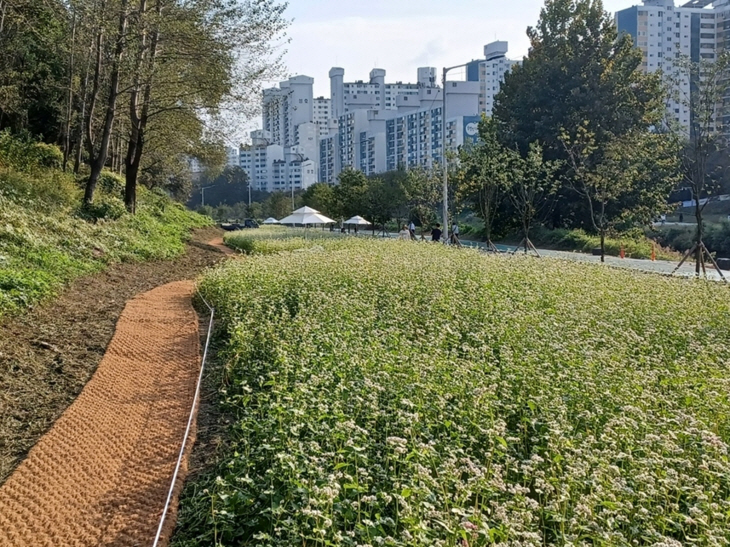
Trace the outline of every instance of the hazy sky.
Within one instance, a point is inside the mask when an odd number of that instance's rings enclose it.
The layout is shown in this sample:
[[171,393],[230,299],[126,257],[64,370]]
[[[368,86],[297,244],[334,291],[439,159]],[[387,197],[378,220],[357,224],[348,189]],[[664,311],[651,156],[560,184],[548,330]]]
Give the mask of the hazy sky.
[[[329,96],[329,69],[335,65],[345,68],[345,81],[367,80],[371,69],[377,67],[387,70],[386,81],[415,81],[418,66],[433,66],[439,69],[483,57],[483,45],[496,40],[507,40],[510,45],[509,58],[520,58],[527,53],[529,44],[525,32],[527,27],[536,23],[544,0],[290,0],[287,16],[294,20],[288,32],[291,41],[286,58],[288,69],[292,75],[302,74],[315,77],[315,96]],[[611,12],[642,3],[638,0],[604,0],[604,7]]]

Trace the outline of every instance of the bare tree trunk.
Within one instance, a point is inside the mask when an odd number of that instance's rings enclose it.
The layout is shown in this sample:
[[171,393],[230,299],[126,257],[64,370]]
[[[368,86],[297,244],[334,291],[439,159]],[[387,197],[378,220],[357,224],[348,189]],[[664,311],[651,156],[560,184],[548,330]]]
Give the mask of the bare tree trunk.
[[[109,143],[116,110],[116,105],[119,94],[119,84],[121,68],[121,62],[125,47],[125,36],[128,17],[127,8],[128,0],[121,0],[119,22],[111,74],[110,78],[111,82],[106,111],[98,152],[96,154],[93,146],[90,141],[90,164],[91,170],[87,184],[84,199],[85,203],[91,203],[99,176],[107,160]],[[96,67],[100,69],[100,60]]]
[[600,233],[600,238],[601,258],[601,262],[605,264],[605,228],[601,228]]
[[698,194],[695,199],[695,214],[697,223],[696,240],[696,264],[695,266],[696,276],[699,276],[702,265],[703,257],[703,250],[702,243],[703,237],[702,214],[702,209],[700,205],[700,199]]
[[[147,56],[146,79],[144,85],[136,85],[130,100],[130,117],[131,125],[125,163],[126,168],[125,179],[125,205],[130,212],[134,214],[136,207],[138,178],[145,141],[145,131],[148,123],[155,67],[158,51],[160,31],[159,27],[162,11],[162,0],[157,0],[155,29],[150,40],[150,49]],[[142,35],[142,52],[144,53],[147,41],[146,28]],[[146,0],[140,0],[140,13],[144,14],[146,7]],[[144,55],[139,58],[138,72],[143,71]],[[140,92],[143,87],[143,90],[140,109]]]
[[71,123],[73,104],[73,99],[74,95],[73,90],[74,63],[76,28],[76,13],[74,10],[72,21],[71,51],[70,53],[68,81],[68,96],[65,129],[63,163],[62,168],[65,173],[67,169],[68,160],[71,152]]

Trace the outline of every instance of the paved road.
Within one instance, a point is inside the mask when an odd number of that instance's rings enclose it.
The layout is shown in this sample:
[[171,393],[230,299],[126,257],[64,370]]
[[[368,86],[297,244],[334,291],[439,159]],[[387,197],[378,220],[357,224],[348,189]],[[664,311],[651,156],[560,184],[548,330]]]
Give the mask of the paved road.
[[[605,256],[605,263],[611,266],[637,270],[667,275],[673,272],[678,262],[661,260],[653,261],[645,259],[621,259],[617,257]],[[600,264],[600,257],[578,252],[559,251],[539,249],[539,253],[543,256],[561,259]],[[695,277],[695,264],[687,262],[676,274],[688,277]],[[707,279],[721,281],[720,276],[711,264],[707,264]],[[462,240],[462,244],[468,247],[487,250],[487,245],[481,242]],[[496,245],[500,252],[506,253],[514,251],[516,246]],[[385,236],[381,232],[374,237],[397,237],[397,233],[389,233]],[[724,278],[730,282],[730,271],[723,271]],[[372,232],[360,232],[369,236]]]
[[[678,262],[663,261],[661,260],[654,261],[642,259],[621,259],[617,257],[606,256],[606,264],[612,266],[663,274],[671,274]],[[600,263],[600,257],[576,252],[546,250],[540,249],[539,251],[541,255],[555,258],[592,263]],[[695,267],[694,263],[686,263],[676,274],[690,277],[695,275]],[[714,268],[710,267],[707,271],[708,278],[714,280],[720,280],[720,276]],[[486,245],[480,242],[466,241],[461,242],[469,247],[478,247],[486,250]],[[501,252],[512,252],[515,248],[514,246],[496,245]],[[730,279],[730,272],[722,272],[726,279]]]

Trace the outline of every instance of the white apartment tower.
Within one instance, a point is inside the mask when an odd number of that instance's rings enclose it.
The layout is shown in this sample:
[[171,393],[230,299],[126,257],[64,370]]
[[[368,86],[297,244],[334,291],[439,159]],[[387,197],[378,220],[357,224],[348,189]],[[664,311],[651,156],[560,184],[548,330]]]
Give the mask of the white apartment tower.
[[369,81],[344,82],[344,68],[334,67],[329,72],[330,79],[332,118],[337,119],[344,114],[357,110],[397,110],[397,97],[402,96],[418,96],[420,87],[436,88],[436,69],[429,67],[418,68],[418,83],[405,83],[401,82],[385,83],[386,71],[378,68],[371,70]]
[[[241,147],[239,155],[240,166],[247,173],[253,189],[269,192],[305,189],[317,182],[317,162],[305,155],[300,147],[286,147],[273,143],[271,135],[268,131],[258,130],[251,133],[252,145]],[[316,131],[312,124],[312,131]]]
[[684,104],[682,98],[686,101],[692,91],[688,75],[680,72],[677,66],[677,60],[681,57],[686,57],[697,63],[702,59],[713,61],[719,51],[727,48],[726,21],[730,21],[730,0],[694,0],[680,6],[675,6],[673,0],[644,0],[642,6],[636,6],[617,12],[615,18],[619,32],[624,32],[630,34],[643,55],[642,70],[648,73],[662,71],[667,77],[667,81],[673,83],[675,96],[668,99],[667,104],[668,117],[678,122],[687,132],[691,124],[690,113]]
[[296,128],[299,124],[312,122],[314,117],[313,110],[314,103],[313,96],[313,87],[314,79],[307,76],[295,76],[279,84],[279,88],[264,89],[262,103],[263,117],[263,130],[269,132],[273,143],[287,147],[299,144],[296,139]]
[[316,125],[318,129],[318,137],[321,138],[329,135],[331,128],[330,120],[332,119],[331,99],[323,97],[314,98],[313,107],[313,118],[312,120]]
[[507,59],[508,41],[495,41],[484,46],[484,53],[485,59],[481,59],[470,62],[467,66],[467,80],[480,82],[480,90],[479,107],[480,113],[485,113],[488,117],[493,113],[494,99],[501,87],[506,73],[510,71],[512,67],[522,62]]

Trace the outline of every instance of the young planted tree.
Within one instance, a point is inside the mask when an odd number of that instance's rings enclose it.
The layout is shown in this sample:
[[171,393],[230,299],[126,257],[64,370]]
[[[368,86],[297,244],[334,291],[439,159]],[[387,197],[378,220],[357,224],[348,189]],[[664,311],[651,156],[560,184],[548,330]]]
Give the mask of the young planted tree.
[[600,236],[601,261],[605,263],[605,238],[618,223],[628,221],[647,224],[659,213],[667,210],[667,199],[676,182],[677,164],[677,153],[676,140],[665,134],[636,130],[614,138],[598,147],[595,134],[585,122],[579,127],[574,138],[564,131],[561,137],[569,161],[571,188],[585,200],[592,229]]
[[504,179],[506,194],[516,213],[522,229],[523,239],[518,245],[514,252],[523,246],[526,255],[531,248],[539,257],[539,253],[529,238],[530,230],[535,220],[541,217],[550,205],[550,198],[556,191],[558,184],[556,173],[562,165],[557,161],[549,161],[544,159],[542,146],[537,141],[529,144],[527,154],[523,157],[517,150],[507,150],[507,167],[510,175]]
[[681,170],[683,178],[683,185],[690,189],[695,209],[695,217],[697,224],[694,245],[684,256],[677,269],[691,256],[696,256],[695,273],[699,276],[701,271],[705,271],[705,258],[709,258],[724,280],[724,276],[704,244],[704,222],[703,213],[709,198],[719,187],[710,166],[713,155],[727,155],[729,142],[726,135],[727,127],[724,123],[727,108],[728,76],[730,72],[730,52],[723,52],[714,61],[700,59],[698,63],[684,57],[678,64],[680,78],[689,79],[689,86],[675,85],[678,101],[690,114],[690,124],[688,130],[670,123],[683,142],[681,154]]
[[439,170],[433,170],[420,167],[408,170],[404,182],[404,186],[406,199],[411,212],[417,219],[421,227],[421,237],[423,237],[424,229],[434,221],[436,217],[436,209],[442,198],[442,179]]
[[472,203],[475,211],[484,223],[487,243],[489,250],[497,253],[497,249],[492,240],[492,229],[499,205],[503,198],[503,189],[508,185],[510,178],[510,173],[508,169],[509,159],[509,154],[499,142],[497,135],[497,129],[493,119],[484,117],[480,123],[479,128],[479,140],[477,144],[461,153],[461,163],[464,173],[461,178],[463,182],[457,189],[457,193],[462,195],[463,199]]

